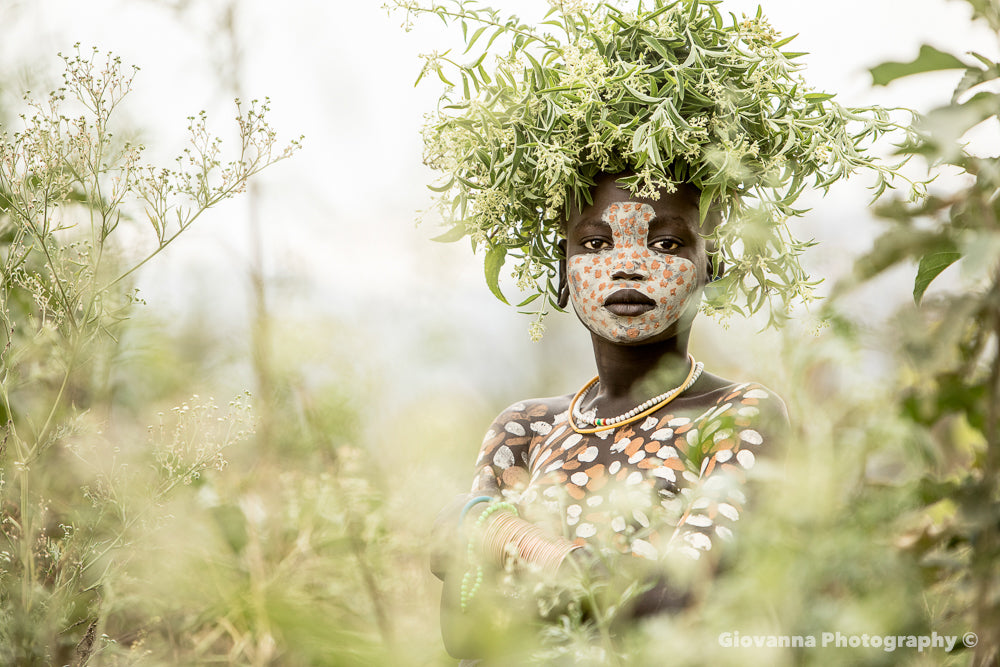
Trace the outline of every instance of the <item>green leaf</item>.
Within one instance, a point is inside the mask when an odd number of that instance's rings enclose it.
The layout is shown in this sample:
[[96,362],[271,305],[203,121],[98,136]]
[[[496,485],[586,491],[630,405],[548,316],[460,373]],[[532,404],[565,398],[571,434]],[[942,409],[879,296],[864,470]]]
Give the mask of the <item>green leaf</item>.
[[464,223],[459,223],[451,228],[451,229],[431,239],[433,241],[443,243],[449,243],[457,241],[464,237],[468,231]]
[[652,97],[641,92],[633,88],[626,83],[625,82],[624,88],[633,96],[643,102],[651,104],[657,104],[663,101],[659,98]]
[[824,101],[829,100],[835,97],[835,94],[825,93],[809,93],[804,96],[805,100],[812,102],[820,102]]
[[509,303],[502,293],[499,286],[499,274],[504,264],[507,250],[506,246],[494,246],[487,251],[484,264],[485,274],[487,284],[493,294],[504,303],[509,305]]
[[913,292],[914,302],[919,306],[923,296],[929,285],[938,275],[963,256],[958,252],[936,252],[924,255],[920,260],[917,275],[915,279]]
[[427,188],[434,192],[444,192],[451,188],[454,183],[455,179],[454,177],[451,177],[446,183],[438,185],[428,185]]
[[490,26],[488,24],[480,27],[474,32],[472,37],[467,42],[467,46],[464,52],[467,54],[473,47],[476,42],[479,38]]
[[517,307],[523,307],[531,303],[543,294],[541,292],[537,292],[531,295],[518,304],[517,303]]
[[779,41],[771,45],[772,48],[777,49],[781,47],[786,45],[792,41],[797,37],[798,37],[798,33],[790,36],[782,39]]
[[968,66],[953,55],[939,50],[926,44],[921,46],[917,58],[909,63],[887,62],[870,69],[873,79],[873,85],[886,85],[896,79],[915,74],[934,71],[953,69],[964,69]]
[[936,145],[943,149],[960,142],[964,134],[977,125],[987,119],[996,116],[1000,110],[1000,94],[985,91],[976,94],[962,104],[953,104],[935,109],[927,113],[921,123],[922,128],[931,135]]

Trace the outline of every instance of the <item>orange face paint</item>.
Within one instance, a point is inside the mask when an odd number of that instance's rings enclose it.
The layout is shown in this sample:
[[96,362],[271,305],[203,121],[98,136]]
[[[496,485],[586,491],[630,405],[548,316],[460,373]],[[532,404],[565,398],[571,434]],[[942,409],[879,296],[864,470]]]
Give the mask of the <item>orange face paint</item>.
[[[639,342],[656,336],[679,319],[695,289],[696,281],[684,279],[684,274],[695,269],[691,261],[681,257],[650,252],[648,248],[649,223],[655,213],[649,204],[631,202],[613,202],[604,211],[601,219],[611,227],[614,246],[597,251],[573,255],[567,263],[571,302],[582,322],[592,331],[609,340],[623,342]],[[648,308],[635,314],[616,313],[608,309],[608,299],[622,299],[627,290],[633,290],[648,299]],[[604,277],[603,271],[607,271],[607,278],[595,286],[588,276]]]

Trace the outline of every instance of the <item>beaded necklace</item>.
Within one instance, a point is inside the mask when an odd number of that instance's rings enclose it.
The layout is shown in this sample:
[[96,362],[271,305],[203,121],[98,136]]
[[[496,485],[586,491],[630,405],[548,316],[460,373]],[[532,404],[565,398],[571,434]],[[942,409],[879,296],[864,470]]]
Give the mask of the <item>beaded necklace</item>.
[[[671,402],[694,384],[700,376],[704,367],[703,363],[695,361],[694,357],[689,354],[691,368],[684,382],[679,386],[652,398],[622,414],[611,418],[597,418],[586,415],[579,409],[579,404],[588,394],[591,388],[597,384],[599,375],[592,379],[575,395],[570,405],[570,427],[578,434],[589,434],[611,429],[621,425],[627,424],[649,415]],[[582,428],[577,426],[578,421],[594,428]]]

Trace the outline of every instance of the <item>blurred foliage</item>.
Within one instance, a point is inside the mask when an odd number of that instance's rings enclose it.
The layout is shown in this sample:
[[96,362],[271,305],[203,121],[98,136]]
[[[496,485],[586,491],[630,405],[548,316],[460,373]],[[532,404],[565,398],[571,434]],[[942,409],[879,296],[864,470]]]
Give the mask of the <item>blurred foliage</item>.
[[[117,399],[123,386],[144,385],[142,373],[132,376],[122,339],[129,317],[142,302],[131,282],[136,271],[167,248],[207,210],[244,189],[252,175],[295,152],[297,142],[278,149],[275,133],[265,119],[267,104],[238,105],[239,158],[223,163],[221,141],[209,134],[204,113],[189,118],[190,145],[169,169],[143,163],[143,146],[119,139],[113,115],[130,90],[135,73],[112,56],[74,50],[64,60],[63,86],[40,98],[26,94],[20,119],[3,123],[0,144],[0,314],[4,344],[0,356],[0,408],[3,432],[0,454],[0,659],[4,664],[83,664],[116,642],[106,631],[118,605],[115,592],[127,578],[145,537],[168,519],[161,509],[182,488],[194,486],[206,472],[225,467],[224,450],[253,432],[253,419],[242,395],[221,410],[212,399],[192,398],[154,418],[155,410]],[[124,246],[123,236],[150,235],[137,249]],[[146,399],[157,403],[165,398],[160,387],[149,390]],[[138,424],[152,422],[145,439]]]
[[[109,130],[62,119],[113,111],[109,100],[82,109],[68,92],[115,79],[118,65],[81,57],[65,96],[42,101],[19,135],[5,122],[4,161],[0,177],[3,341],[0,473],[0,664],[452,665],[441,644],[438,616],[439,583],[427,572],[428,531],[435,511],[466,487],[482,428],[493,412],[456,391],[395,397],[363,359],[370,340],[342,322],[273,320],[275,352],[272,391],[251,403],[242,395],[224,407],[207,397],[248,372],[248,353],[208,334],[197,317],[186,325],[141,301],[133,288],[133,269],[152,255],[135,256],[121,233],[153,229],[152,256],[183,231],[155,205],[149,222],[141,202],[180,194],[192,212],[214,202],[197,173],[218,173],[212,139],[188,181],[140,169],[132,151]],[[830,300],[831,327],[815,338],[789,327],[777,343],[744,341],[745,353],[765,360],[793,418],[786,451],[760,460],[751,510],[741,521],[738,543],[689,610],[622,625],[613,608],[630,595],[627,567],[600,585],[590,618],[548,590],[538,596],[552,622],[543,627],[509,624],[522,663],[730,665],[993,665],[1000,645],[1000,427],[998,161],[963,149],[962,135],[979,122],[996,123],[998,65],[976,56],[927,48],[911,62],[875,69],[877,83],[948,66],[963,72],[954,100],[926,114],[906,152],[963,176],[953,191],[935,188],[921,202],[883,201],[886,231]],[[722,635],[923,635],[978,633],[979,646],[955,651],[875,648],[781,649],[725,647]],[[849,290],[900,264],[914,269],[914,305],[900,309],[874,336],[836,311]],[[267,441],[251,431],[264,400],[274,422]],[[995,0],[970,2],[995,30],[1000,12]],[[128,179],[153,179],[126,192],[119,184]],[[960,271],[961,290],[943,286]],[[50,101],[74,112],[48,114]]]
[[[892,325],[893,343],[900,358],[898,416],[921,435],[924,446],[915,493],[923,509],[918,520],[898,540],[922,570],[933,619],[977,632],[979,640],[971,664],[991,666],[1000,662],[1000,353],[1000,156],[971,153],[964,139],[968,131],[984,123],[995,131],[1000,123],[1000,64],[978,53],[947,54],[925,46],[913,62],[887,64],[873,70],[876,83],[885,85],[896,78],[939,69],[961,70],[962,76],[949,103],[924,114],[914,140],[901,148],[902,152],[924,158],[932,170],[959,172],[961,186],[933,192],[919,204],[890,200],[877,210],[890,224],[870,254],[858,261],[859,273],[866,279],[907,260],[918,260],[913,296],[918,308],[901,312]],[[970,1],[974,14],[1000,36],[1000,2]],[[933,280],[951,264],[957,262],[962,280],[961,288],[927,293]]]

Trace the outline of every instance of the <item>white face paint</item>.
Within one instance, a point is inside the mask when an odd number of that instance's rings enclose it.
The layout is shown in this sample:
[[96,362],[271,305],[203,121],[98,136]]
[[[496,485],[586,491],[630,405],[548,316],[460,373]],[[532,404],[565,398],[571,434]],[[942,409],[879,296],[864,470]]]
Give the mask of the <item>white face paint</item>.
[[614,202],[605,209],[601,217],[612,229],[613,247],[574,255],[567,261],[567,271],[572,304],[581,321],[593,332],[609,340],[621,342],[639,342],[653,337],[665,330],[679,319],[697,285],[696,266],[686,258],[658,253],[648,248],[649,221],[654,217],[654,209],[647,204],[632,202]]

